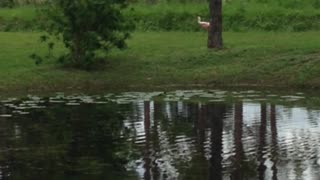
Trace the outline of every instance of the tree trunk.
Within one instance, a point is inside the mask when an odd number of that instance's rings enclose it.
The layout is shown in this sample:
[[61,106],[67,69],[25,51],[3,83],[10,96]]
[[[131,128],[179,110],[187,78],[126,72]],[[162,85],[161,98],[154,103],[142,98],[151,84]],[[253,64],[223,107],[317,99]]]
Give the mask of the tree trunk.
[[73,65],[77,66],[80,65],[81,65],[81,60],[84,56],[84,51],[82,50],[81,41],[81,37],[79,33],[75,33],[73,39],[72,50],[71,54],[72,52],[72,59]]
[[208,33],[208,48],[222,49],[223,48],[222,31],[222,0],[210,0],[209,6],[210,16],[210,27]]

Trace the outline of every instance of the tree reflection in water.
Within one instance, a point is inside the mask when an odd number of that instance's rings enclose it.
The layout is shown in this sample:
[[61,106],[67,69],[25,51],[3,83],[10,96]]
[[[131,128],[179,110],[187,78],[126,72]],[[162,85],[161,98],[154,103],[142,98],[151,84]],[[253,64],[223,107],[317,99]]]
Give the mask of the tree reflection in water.
[[47,104],[47,108],[30,110],[30,114],[23,116],[14,116],[10,119],[1,119],[0,141],[1,143],[0,160],[1,174],[0,179],[83,179],[92,178],[97,179],[116,178],[111,172],[124,172],[124,166],[127,162],[126,154],[128,154],[125,141],[127,132],[123,124],[123,117],[119,112],[118,107],[114,102],[102,105],[83,104],[76,106],[68,106],[61,104]]
[[[152,179],[174,178],[183,179],[232,179],[236,180],[249,179],[266,179],[265,175],[266,167],[265,163],[267,124],[267,118],[270,117],[270,122],[272,137],[272,156],[270,160],[274,163],[271,170],[273,173],[273,179],[277,179],[277,141],[276,114],[274,105],[270,105],[270,116],[267,116],[268,107],[267,104],[261,104],[260,109],[260,122],[253,127],[256,131],[257,136],[255,137],[257,144],[248,144],[257,148],[256,156],[246,156],[246,151],[243,144],[243,126],[244,122],[243,118],[243,102],[238,102],[234,104],[216,103],[210,103],[206,104],[200,103],[162,102],[143,102],[144,112],[143,118],[145,134],[144,151],[144,174],[140,177],[147,180]],[[233,128],[233,136],[234,156],[227,158],[223,153],[230,150],[222,144],[226,143],[223,134],[229,135]],[[150,118],[150,114],[154,114],[153,119]],[[132,106],[140,107],[138,103]],[[233,127],[229,124],[233,121]],[[233,113],[233,118],[229,117]],[[259,128],[254,127],[258,124]]]
[[267,108],[265,103],[262,103],[261,106],[261,119],[259,133],[259,139],[258,152],[257,154],[259,163],[258,170],[259,176],[259,180],[263,180],[264,178],[264,173],[266,169],[265,163],[265,159],[264,155],[266,142],[265,135],[266,137],[266,124],[267,118],[266,120],[267,113],[266,115]]
[[243,164],[244,153],[242,141],[243,129],[242,131],[243,121],[243,106],[241,102],[237,102],[234,106],[234,139],[235,151],[235,155],[233,163],[234,169],[231,175],[231,179],[235,180],[239,180],[243,179],[243,177],[244,173],[242,168]]
[[227,107],[223,104],[218,104],[214,105],[208,105],[209,111],[209,122],[211,133],[210,140],[211,138],[211,152],[210,154],[211,156],[209,160],[209,178],[207,179],[214,180],[222,180],[222,149],[222,145],[223,123],[223,119],[224,119]]
[[[239,101],[233,103],[217,102],[148,101],[139,100],[122,104],[111,103],[99,104],[82,103],[70,107],[63,103],[49,103],[46,99],[44,103],[45,108],[38,108],[30,109],[30,114],[24,115],[15,115],[10,118],[0,118],[0,179],[128,179],[141,179],[150,180],[171,179],[194,180],[245,180],[268,179],[278,180],[286,179],[290,176],[297,179],[310,172],[308,177],[317,177],[317,158],[318,146],[313,145],[319,135],[317,130],[318,126],[315,117],[311,122],[312,126],[300,131],[303,136],[309,138],[297,138],[296,132],[302,127],[296,126],[294,131],[288,119],[294,120],[294,111],[289,108],[271,103],[247,103]],[[310,156],[310,160],[298,159],[297,152],[292,151],[299,141],[303,145],[302,141],[311,144],[305,152],[298,149],[300,154]],[[7,107],[0,106],[2,114],[11,113]],[[278,132],[280,126],[282,131]]]
[[270,111],[270,117],[271,135],[271,161],[273,162],[272,169],[272,180],[277,180],[277,172],[278,152],[278,148],[277,131],[276,114],[276,109],[274,104],[271,104]]

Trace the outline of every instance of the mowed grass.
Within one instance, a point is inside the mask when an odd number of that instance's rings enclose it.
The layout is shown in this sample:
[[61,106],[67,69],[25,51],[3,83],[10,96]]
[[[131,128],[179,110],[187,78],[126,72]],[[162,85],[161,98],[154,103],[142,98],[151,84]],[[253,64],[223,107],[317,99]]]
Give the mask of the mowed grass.
[[[207,34],[203,32],[150,32],[146,33],[138,32],[133,33],[132,37],[128,42],[129,47],[126,51],[113,50],[110,54],[103,69],[92,72],[61,68],[52,61],[47,61],[38,67],[28,56],[35,52],[41,54],[46,53],[46,46],[39,41],[40,33],[32,33],[20,32],[12,33],[0,32],[0,39],[0,87],[0,91],[46,91],[89,90],[101,89],[120,90],[134,89],[151,90],[160,87],[164,88],[173,87],[190,87],[196,85],[211,86],[266,86],[289,87],[320,88],[320,39],[319,32],[288,33],[280,32],[248,32],[242,33],[228,32],[224,33],[225,49],[219,51],[207,50],[206,45]],[[57,43],[55,53],[57,55],[65,51],[61,43]]]

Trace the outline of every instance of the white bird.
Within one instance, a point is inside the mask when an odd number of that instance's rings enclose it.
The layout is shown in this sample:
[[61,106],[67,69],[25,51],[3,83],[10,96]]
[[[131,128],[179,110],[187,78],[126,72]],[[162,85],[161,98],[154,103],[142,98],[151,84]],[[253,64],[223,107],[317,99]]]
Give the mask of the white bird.
[[198,23],[200,26],[202,28],[206,30],[208,30],[210,27],[210,23],[208,22],[201,21],[201,19],[198,15],[197,19],[198,17]]

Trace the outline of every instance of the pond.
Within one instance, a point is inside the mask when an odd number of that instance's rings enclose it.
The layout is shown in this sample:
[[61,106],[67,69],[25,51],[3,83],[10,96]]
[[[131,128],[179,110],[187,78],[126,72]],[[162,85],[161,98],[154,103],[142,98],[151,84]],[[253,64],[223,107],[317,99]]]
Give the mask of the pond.
[[3,99],[0,104],[0,179],[22,179],[26,180],[47,179],[67,180],[102,179],[145,179],[218,180],[239,179],[320,180],[320,96],[308,96],[302,92],[284,93],[275,93],[268,91],[258,91],[186,90],[185,91],[108,93],[99,95],[69,94],[58,93],[50,97],[40,97],[32,95],[21,98],[11,98]]

